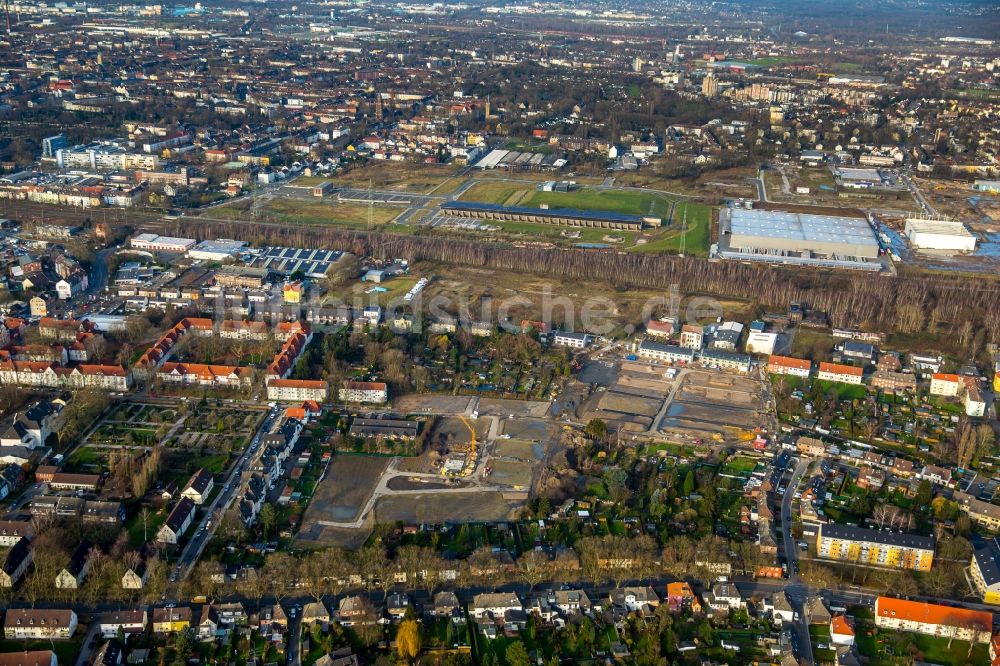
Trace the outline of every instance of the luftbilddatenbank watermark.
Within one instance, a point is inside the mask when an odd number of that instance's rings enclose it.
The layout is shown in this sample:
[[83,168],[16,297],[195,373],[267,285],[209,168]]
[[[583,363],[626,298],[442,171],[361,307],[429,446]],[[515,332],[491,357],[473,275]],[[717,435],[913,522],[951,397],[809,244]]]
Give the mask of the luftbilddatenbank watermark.
[[629,314],[630,321],[623,323],[624,309],[607,295],[569,296],[558,293],[550,282],[530,293],[516,292],[501,298],[485,297],[474,299],[443,294],[426,295],[421,291],[408,298],[402,295],[381,303],[378,293],[362,293],[345,298],[326,295],[295,304],[270,302],[256,303],[221,293],[208,308],[217,320],[232,319],[257,320],[270,322],[304,320],[314,325],[336,327],[349,324],[384,325],[418,334],[434,324],[450,323],[455,329],[480,330],[488,325],[513,333],[524,332],[526,322],[534,328],[608,336],[618,331],[629,335],[652,320],[670,320],[679,325],[723,317],[722,304],[716,299],[704,296],[682,296],[680,285],[674,284],[659,294],[647,298],[642,305],[638,319]]

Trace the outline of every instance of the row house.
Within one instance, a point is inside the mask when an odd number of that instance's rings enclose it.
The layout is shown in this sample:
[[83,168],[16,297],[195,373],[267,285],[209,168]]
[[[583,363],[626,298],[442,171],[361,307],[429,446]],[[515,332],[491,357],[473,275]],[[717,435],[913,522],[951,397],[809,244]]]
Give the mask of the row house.
[[237,509],[241,520],[248,529],[255,523],[266,498],[266,493],[268,484],[263,476],[259,474],[253,474],[248,482],[247,488],[238,504]]
[[209,336],[214,334],[214,324],[211,319],[186,317],[181,320],[159,338],[137,361],[136,367],[149,371],[155,370],[168,360],[179,340],[189,332],[198,335]]

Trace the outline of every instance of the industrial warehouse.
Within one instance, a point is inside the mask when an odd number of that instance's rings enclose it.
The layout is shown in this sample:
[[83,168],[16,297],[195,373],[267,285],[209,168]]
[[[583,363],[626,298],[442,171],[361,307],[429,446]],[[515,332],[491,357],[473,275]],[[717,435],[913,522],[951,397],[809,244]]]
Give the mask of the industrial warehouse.
[[965,252],[973,252],[976,248],[977,238],[960,222],[936,219],[908,218],[905,224],[905,233],[912,246],[919,249]]
[[516,222],[633,231],[640,231],[646,226],[659,226],[662,222],[658,217],[642,217],[602,211],[588,211],[573,209],[549,209],[522,207],[507,207],[499,205],[475,202],[454,201],[441,205],[441,212],[448,216],[469,219],[503,222]]
[[720,211],[720,233],[718,245],[713,250],[714,256],[729,259],[875,271],[881,270],[880,247],[872,228],[866,219],[775,211],[727,208]]

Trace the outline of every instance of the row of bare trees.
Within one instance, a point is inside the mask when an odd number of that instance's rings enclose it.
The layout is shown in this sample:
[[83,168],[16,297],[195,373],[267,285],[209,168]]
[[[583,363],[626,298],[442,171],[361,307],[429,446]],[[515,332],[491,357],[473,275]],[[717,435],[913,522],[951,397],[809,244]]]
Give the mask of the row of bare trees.
[[987,341],[1000,340],[1000,285],[988,276],[972,280],[959,277],[915,275],[889,277],[808,271],[795,272],[763,266],[645,253],[634,254],[531,247],[517,247],[446,238],[351,231],[333,228],[256,225],[251,228],[239,221],[204,221],[193,227],[187,221],[183,229],[176,223],[165,231],[208,238],[237,236],[262,244],[341,249],[358,255],[470,266],[570,279],[602,281],[616,286],[666,289],[676,284],[683,294],[699,294],[746,300],[766,308],[783,308],[793,301],[805,302],[814,308],[827,311],[834,326],[917,333],[945,326],[968,344],[975,340],[977,331],[982,331]]

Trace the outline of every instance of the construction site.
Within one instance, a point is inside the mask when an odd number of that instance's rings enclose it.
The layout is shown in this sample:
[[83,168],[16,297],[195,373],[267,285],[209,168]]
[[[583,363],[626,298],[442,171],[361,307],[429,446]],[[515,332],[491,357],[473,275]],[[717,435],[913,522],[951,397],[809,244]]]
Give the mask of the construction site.
[[716,370],[693,367],[675,367],[657,363],[624,360],[619,362],[595,361],[588,364],[559,400],[558,407],[572,412],[574,418],[582,422],[598,419],[604,420],[610,431],[621,437],[669,438],[680,441],[709,440],[733,442],[749,440],[760,425],[763,415],[763,399],[759,379]]

